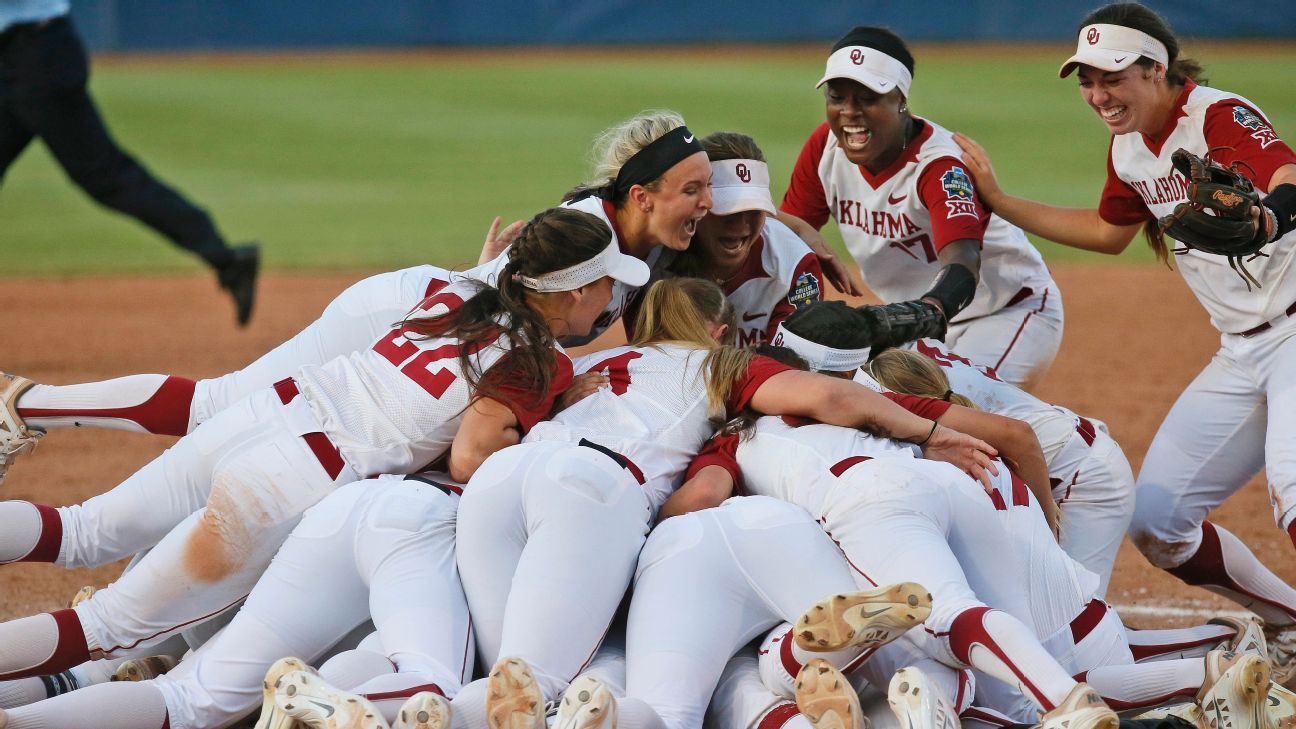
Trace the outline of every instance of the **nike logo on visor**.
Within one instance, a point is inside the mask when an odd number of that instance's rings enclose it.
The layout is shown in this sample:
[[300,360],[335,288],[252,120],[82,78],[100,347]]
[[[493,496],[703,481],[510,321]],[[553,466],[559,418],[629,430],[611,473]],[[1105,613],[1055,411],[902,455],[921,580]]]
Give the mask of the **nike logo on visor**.
[[1128,56],[1124,56],[1122,57],[1114,60],[1114,63],[1120,63],[1124,61]]

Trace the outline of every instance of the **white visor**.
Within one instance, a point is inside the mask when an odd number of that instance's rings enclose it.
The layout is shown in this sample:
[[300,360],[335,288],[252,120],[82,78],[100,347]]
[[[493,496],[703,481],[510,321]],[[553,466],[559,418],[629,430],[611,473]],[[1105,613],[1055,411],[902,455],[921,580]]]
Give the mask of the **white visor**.
[[1134,63],[1142,56],[1165,65],[1169,63],[1167,50],[1164,44],[1144,32],[1129,27],[1107,24],[1094,24],[1083,27],[1079,33],[1076,53],[1060,67],[1059,78],[1066,78],[1081,64],[1110,72],[1121,71]]
[[758,210],[773,215],[778,214],[769,190],[769,172],[765,162],[745,160],[724,160],[711,163],[712,174],[711,183],[713,203],[710,213],[718,215],[727,215],[740,212]]
[[814,371],[847,372],[857,369],[867,363],[872,347],[857,349],[835,349],[806,339],[789,331],[780,323],[771,344],[790,348],[803,358]]
[[649,267],[641,260],[621,253],[614,239],[604,250],[592,258],[567,268],[533,277],[518,275],[517,280],[528,289],[539,292],[553,292],[574,290],[607,276],[634,287],[642,287],[647,281],[650,274]]
[[898,87],[904,96],[908,98],[913,75],[899,60],[877,49],[861,46],[846,46],[832,53],[827,62],[824,76],[816,83],[817,88],[835,78],[844,78],[856,81],[880,94],[884,94]]

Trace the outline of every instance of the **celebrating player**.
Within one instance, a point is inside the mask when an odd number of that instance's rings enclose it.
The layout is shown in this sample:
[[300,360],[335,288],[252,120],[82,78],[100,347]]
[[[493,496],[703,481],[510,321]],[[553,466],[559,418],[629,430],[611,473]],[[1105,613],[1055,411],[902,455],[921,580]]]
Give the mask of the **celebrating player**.
[[908,102],[914,71],[913,57],[899,36],[882,28],[856,27],[834,45],[819,86],[823,87],[828,121],[813,132],[800,153],[780,209],[805,222],[792,225],[804,238],[833,218],[869,286],[900,317],[918,319],[922,324],[920,335],[942,338],[978,364],[994,368],[1005,381],[1027,386],[1045,373],[1055,356],[1062,337],[1063,311],[1059,292],[1041,258],[1020,230],[985,209],[948,130],[911,113]]
[[374,473],[409,473],[443,458],[452,477],[464,483],[491,452],[516,442],[520,434],[548,413],[554,396],[571,380],[570,360],[555,346],[554,337],[585,334],[610,300],[613,279],[641,286],[649,274],[643,262],[619,252],[606,225],[580,211],[553,209],[537,214],[512,248],[496,289],[473,282],[450,283],[367,350],[307,368],[223,411],[118,487],[79,506],[58,509],[21,502],[0,502],[0,562],[46,561],[70,567],[101,564],[153,546],[133,571],[72,609],[0,624],[0,680],[55,672],[95,657],[111,657],[208,618],[244,597],[305,509],[338,487]]
[[1239,95],[1201,85],[1199,64],[1181,57],[1179,43],[1163,19],[1142,5],[1122,2],[1097,9],[1081,22],[1076,53],[1061,66],[1060,76],[1078,75],[1081,96],[1111,133],[1107,180],[1097,209],[1064,208],[1011,196],[998,186],[987,154],[971,140],[959,138],[983,196],[998,214],[1034,233],[1072,247],[1112,254],[1124,251],[1142,226],[1159,259],[1170,259],[1157,219],[1172,215],[1189,194],[1183,175],[1175,171],[1171,157],[1179,149],[1226,164],[1235,163],[1267,197],[1252,211],[1263,256],[1244,262],[1257,285],[1238,273],[1227,257],[1188,248],[1175,251],[1177,267],[1221,334],[1221,348],[1172,407],[1149,448],[1138,477],[1131,538],[1148,560],[1189,584],[1204,586],[1247,607],[1266,620],[1276,680],[1291,685],[1296,673],[1296,592],[1266,568],[1240,539],[1206,519],[1208,513],[1265,467],[1276,522],[1296,540],[1296,426],[1290,416],[1296,404],[1296,276],[1290,269],[1296,253],[1296,158],[1256,105]]

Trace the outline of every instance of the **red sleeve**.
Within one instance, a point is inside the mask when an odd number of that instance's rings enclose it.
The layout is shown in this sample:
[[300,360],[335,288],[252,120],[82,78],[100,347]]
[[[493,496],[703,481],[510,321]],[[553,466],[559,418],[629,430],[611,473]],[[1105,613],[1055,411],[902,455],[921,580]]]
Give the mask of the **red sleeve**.
[[1119,226],[1137,224],[1153,218],[1152,214],[1136,190],[1117,176],[1111,158],[1111,143],[1107,156],[1107,177],[1098,206],[1099,216],[1108,223]]
[[768,341],[772,340],[779,324],[797,310],[817,301],[821,301],[824,288],[824,277],[819,259],[813,252],[807,252],[798,263],[791,279],[790,287],[786,295],[778,300],[771,312],[766,332]]
[[564,352],[555,350],[554,355],[554,366],[551,377],[551,385],[547,392],[537,393],[534,387],[523,381],[523,378],[510,376],[508,360],[512,352],[507,353],[489,369],[488,373],[502,373],[495,376],[502,381],[496,389],[496,399],[510,409],[514,414],[523,433],[529,431],[535,424],[548,418],[554,402],[571,384],[573,377],[573,366],[571,360]]
[[1244,161],[1238,168],[1252,180],[1256,187],[1267,193],[1273,174],[1283,165],[1296,163],[1296,154],[1276,133],[1265,117],[1257,110],[1235,99],[1216,102],[1206,112],[1203,131],[1208,147],[1216,150],[1213,159],[1227,166],[1234,161]]
[[921,417],[932,419],[937,419],[945,414],[951,406],[949,402],[933,398],[919,396],[887,392],[883,395],[907,410]]
[[730,415],[736,413],[746,406],[760,386],[773,376],[782,372],[795,369],[764,356],[758,355],[752,358],[745,372],[733,383],[727,405]]
[[956,240],[971,239],[982,242],[990,215],[975,192],[972,179],[959,159],[952,157],[942,157],[928,164],[922,173],[916,185],[918,195],[930,214],[934,247],[937,252]]
[[830,131],[826,122],[813,132],[803,147],[796,161],[788,187],[780,206],[781,211],[797,216],[817,229],[822,228],[832,215],[818,170]]
[[730,475],[734,483],[735,493],[745,494],[741,472],[736,457],[736,449],[739,442],[739,434],[718,434],[706,443],[690,464],[685,477],[686,482],[707,466],[718,466],[725,469]]

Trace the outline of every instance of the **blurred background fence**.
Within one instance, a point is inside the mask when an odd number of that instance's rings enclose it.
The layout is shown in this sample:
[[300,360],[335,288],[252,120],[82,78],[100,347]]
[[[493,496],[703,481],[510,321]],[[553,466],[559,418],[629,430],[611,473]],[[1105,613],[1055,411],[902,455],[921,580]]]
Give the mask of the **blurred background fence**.
[[[275,48],[546,45],[812,41],[835,38],[852,25],[863,23],[888,25],[910,40],[1058,41],[1071,35],[1079,18],[1100,0],[879,0],[846,2],[830,0],[742,0],[725,2],[678,0],[491,0],[369,0],[73,0],[73,15],[92,48],[99,50],[269,49]],[[1204,0],[1153,1],[1146,3],[1168,19],[1180,35],[1191,38],[1280,39],[1289,44],[1296,35],[1296,0],[1257,0],[1241,5]]]

